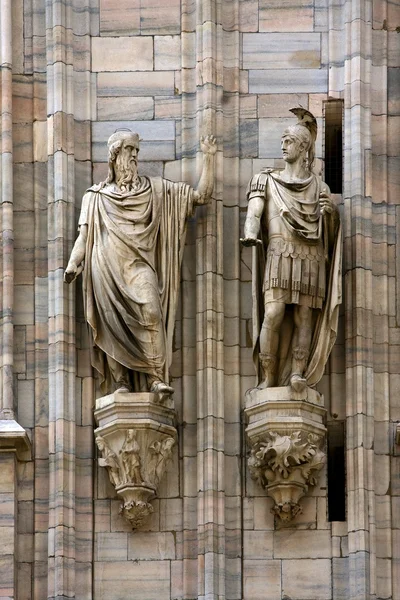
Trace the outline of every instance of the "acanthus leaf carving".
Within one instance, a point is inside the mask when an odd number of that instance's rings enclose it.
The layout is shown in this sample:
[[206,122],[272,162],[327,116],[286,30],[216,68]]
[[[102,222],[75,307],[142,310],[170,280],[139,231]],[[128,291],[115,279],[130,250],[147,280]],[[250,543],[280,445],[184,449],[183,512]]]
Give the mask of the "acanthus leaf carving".
[[311,433],[305,435],[298,431],[285,435],[272,431],[265,434],[264,440],[253,444],[248,462],[249,468],[252,478],[268,492],[275,502],[272,512],[285,521],[291,520],[302,510],[298,500],[306,493],[309,485],[313,485],[317,483],[319,473],[326,462],[326,456],[320,447],[322,437]]

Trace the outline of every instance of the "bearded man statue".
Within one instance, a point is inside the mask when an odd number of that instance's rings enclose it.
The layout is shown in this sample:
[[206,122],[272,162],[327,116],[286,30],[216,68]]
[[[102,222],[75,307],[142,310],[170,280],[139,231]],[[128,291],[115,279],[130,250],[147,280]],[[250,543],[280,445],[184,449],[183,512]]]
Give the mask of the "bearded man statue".
[[291,109],[299,121],[285,130],[282,136],[281,145],[285,166],[283,170],[266,169],[252,178],[247,191],[248,208],[242,245],[255,247],[253,254],[253,341],[258,387],[265,388],[290,385],[297,392],[316,385],[321,378],[329,355],[336,338],[339,306],[341,299],[341,258],[342,248],[340,219],[338,209],[332,201],[329,187],[312,170],[314,160],[317,123],[313,115],[303,108]]
[[175,183],[163,178],[140,176],[137,168],[140,140],[137,134],[127,130],[118,130],[108,140],[108,177],[104,182],[92,187],[84,194],[79,222],[79,236],[76,241],[64,277],[68,284],[83,270],[83,288],[85,315],[89,326],[92,364],[100,376],[101,389],[105,394],[114,391],[149,391],[167,395],[174,392],[169,383],[169,369],[172,358],[172,344],[187,220],[193,213],[195,206],[209,202],[213,189],[216,142],[213,136],[202,138],[200,143],[203,154],[203,170],[196,190],[184,183]]

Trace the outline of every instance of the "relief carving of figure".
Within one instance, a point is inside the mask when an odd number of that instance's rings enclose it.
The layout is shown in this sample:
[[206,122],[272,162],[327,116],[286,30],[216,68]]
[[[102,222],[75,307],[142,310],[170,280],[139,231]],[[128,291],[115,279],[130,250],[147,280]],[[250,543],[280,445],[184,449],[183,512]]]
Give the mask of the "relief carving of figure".
[[166,466],[172,455],[172,449],[176,441],[172,437],[168,437],[161,441],[155,441],[150,447],[150,449],[152,456],[150,461],[148,470],[149,474],[149,479],[157,486],[160,482]]
[[253,253],[253,355],[258,377],[258,387],[263,388],[291,385],[295,391],[300,392],[307,386],[314,386],[322,377],[325,365],[336,338],[339,306],[341,299],[341,227],[338,209],[332,201],[329,187],[312,170],[314,160],[317,124],[313,115],[303,108],[291,109],[299,121],[282,132],[281,147],[285,166],[283,170],[265,169],[251,179],[247,190],[248,208],[242,245],[255,247]]
[[141,466],[139,453],[140,451],[140,447],[137,441],[136,435],[134,429],[127,429],[125,440],[120,453],[124,472],[125,483],[132,483],[138,485],[143,484],[143,479],[141,473]]
[[99,460],[99,465],[108,469],[108,471],[111,483],[115,486],[119,486],[121,482],[120,466],[118,458],[116,454],[111,450],[106,441],[102,436],[96,436],[96,443],[100,452],[101,452],[102,456]]
[[172,343],[180,277],[180,269],[185,241],[187,218],[192,215],[195,207],[209,202],[213,190],[214,172],[215,137],[210,136],[201,139],[200,145],[203,153],[203,170],[196,190],[184,183],[175,183],[160,177],[147,177],[138,175],[139,135],[126,130],[119,130],[108,139],[109,173],[105,182],[93,186],[84,194],[79,222],[79,236],[76,241],[64,277],[68,284],[83,270],[83,289],[85,313],[91,338],[91,362],[99,374],[102,391],[109,394],[114,388],[121,391],[150,391],[168,395],[174,391],[169,384],[169,368],[172,358]]

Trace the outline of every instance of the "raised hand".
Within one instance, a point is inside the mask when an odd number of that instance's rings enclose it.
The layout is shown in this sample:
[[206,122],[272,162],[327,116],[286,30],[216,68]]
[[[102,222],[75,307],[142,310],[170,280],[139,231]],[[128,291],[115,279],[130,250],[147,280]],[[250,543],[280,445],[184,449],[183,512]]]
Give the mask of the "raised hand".
[[201,137],[200,140],[200,147],[203,153],[206,154],[215,155],[217,149],[217,145],[216,138],[211,135],[207,135],[209,136]]

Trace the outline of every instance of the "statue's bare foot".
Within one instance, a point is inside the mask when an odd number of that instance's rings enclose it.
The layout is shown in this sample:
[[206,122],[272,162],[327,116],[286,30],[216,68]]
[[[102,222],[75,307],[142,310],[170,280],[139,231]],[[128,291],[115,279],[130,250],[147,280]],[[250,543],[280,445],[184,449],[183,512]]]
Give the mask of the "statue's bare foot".
[[161,394],[164,396],[168,395],[172,395],[174,393],[174,389],[163,382],[158,380],[159,381],[155,380],[152,384],[150,388],[150,392],[155,393]]
[[296,373],[292,375],[290,380],[290,384],[293,390],[298,393],[303,391],[305,390],[307,386],[307,382],[305,378],[304,378],[300,375]]

